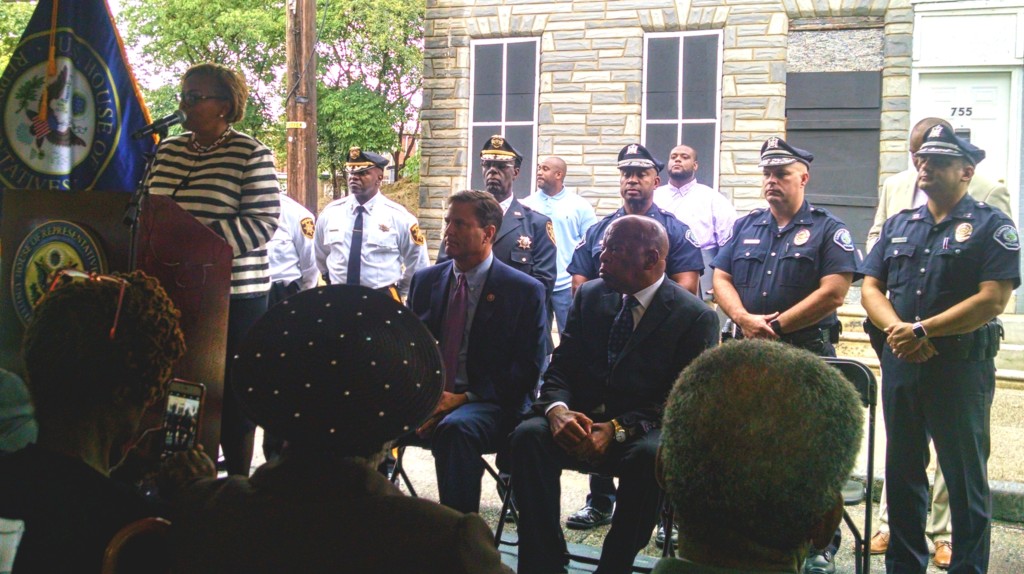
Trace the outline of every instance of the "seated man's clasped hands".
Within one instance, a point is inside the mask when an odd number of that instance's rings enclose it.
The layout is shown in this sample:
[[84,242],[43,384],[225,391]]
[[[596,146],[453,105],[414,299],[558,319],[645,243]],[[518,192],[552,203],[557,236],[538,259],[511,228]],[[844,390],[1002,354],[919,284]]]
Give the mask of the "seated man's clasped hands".
[[704,350],[717,344],[719,324],[716,314],[696,296],[665,277],[668,240],[664,228],[651,217],[625,215],[611,224],[605,234],[600,269],[600,278],[586,283],[577,291],[559,347],[555,349],[533,416],[520,424],[512,434],[512,485],[520,515],[520,574],[564,572],[567,562],[565,541],[559,524],[560,474],[563,467],[620,477],[617,504],[597,573],[622,573],[630,571],[636,553],[647,544],[658,515],[659,492],[654,473],[654,461],[660,438],[660,423],[664,402],[679,372]]

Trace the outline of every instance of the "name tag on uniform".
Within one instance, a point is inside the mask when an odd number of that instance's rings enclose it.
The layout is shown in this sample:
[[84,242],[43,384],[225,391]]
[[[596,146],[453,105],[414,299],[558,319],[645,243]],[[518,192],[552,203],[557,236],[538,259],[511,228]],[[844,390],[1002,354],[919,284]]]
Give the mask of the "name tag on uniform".
[[893,239],[892,237],[890,243],[895,244],[905,243],[909,242],[907,237],[894,237]]
[[755,245],[760,243],[762,241],[758,238],[749,238],[743,240],[743,244],[746,245]]

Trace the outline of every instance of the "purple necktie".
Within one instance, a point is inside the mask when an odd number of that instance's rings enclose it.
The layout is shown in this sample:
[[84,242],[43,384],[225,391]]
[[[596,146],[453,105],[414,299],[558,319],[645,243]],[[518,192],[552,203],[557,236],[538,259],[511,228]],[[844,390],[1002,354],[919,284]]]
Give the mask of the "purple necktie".
[[455,385],[455,380],[458,370],[458,360],[464,334],[468,304],[467,286],[464,274],[459,274],[453,291],[450,298],[442,329],[441,343],[443,359],[446,371],[445,390],[453,393]]

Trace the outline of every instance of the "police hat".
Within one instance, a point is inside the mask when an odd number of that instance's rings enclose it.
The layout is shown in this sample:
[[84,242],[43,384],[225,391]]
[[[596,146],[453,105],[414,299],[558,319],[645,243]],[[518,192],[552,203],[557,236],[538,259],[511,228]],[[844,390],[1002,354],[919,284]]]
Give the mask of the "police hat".
[[480,153],[480,161],[494,161],[499,162],[514,163],[517,168],[522,164],[523,157],[502,135],[494,135],[485,141]]
[[618,160],[617,167],[621,170],[627,168],[653,168],[659,173],[665,165],[656,158],[641,144],[629,144],[621,149],[618,155]]
[[761,149],[761,160],[757,167],[769,167],[774,166],[787,165],[795,162],[799,162],[809,166],[815,156],[810,152],[790,145],[782,139],[773,135],[765,141]]
[[986,157],[985,151],[956,135],[954,131],[942,124],[938,124],[928,130],[924,142],[914,156],[927,156],[931,155],[955,157],[963,157],[974,166]]
[[363,152],[359,146],[352,146],[349,151],[349,157],[345,164],[346,169],[351,173],[361,173],[366,171],[371,168],[376,167],[383,170],[389,163],[388,159],[378,154],[371,152]]
[[299,292],[270,309],[248,333],[232,363],[232,378],[249,418],[272,433],[292,442],[351,456],[365,456],[377,452],[387,442],[416,429],[431,415],[441,396],[444,383],[442,361],[437,343],[425,325],[407,308],[381,292],[360,286],[332,285]]

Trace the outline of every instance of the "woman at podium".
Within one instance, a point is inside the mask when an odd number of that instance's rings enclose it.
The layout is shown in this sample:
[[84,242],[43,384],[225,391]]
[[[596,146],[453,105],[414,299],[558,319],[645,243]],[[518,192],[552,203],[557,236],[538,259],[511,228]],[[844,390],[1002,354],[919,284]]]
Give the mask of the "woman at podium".
[[[178,108],[186,114],[184,125],[186,132],[166,139],[159,145],[151,174],[147,182],[149,193],[171,196],[178,204],[225,240],[233,251],[227,344],[227,356],[232,357],[241,338],[267,309],[267,296],[270,288],[269,267],[266,245],[279,223],[279,189],[272,151],[256,139],[233,129],[232,124],[243,118],[248,92],[244,79],[239,73],[222,65],[206,63],[191,67],[183,76]],[[242,413],[236,390],[226,374],[221,441],[229,474],[248,475],[253,451],[254,424]]]

